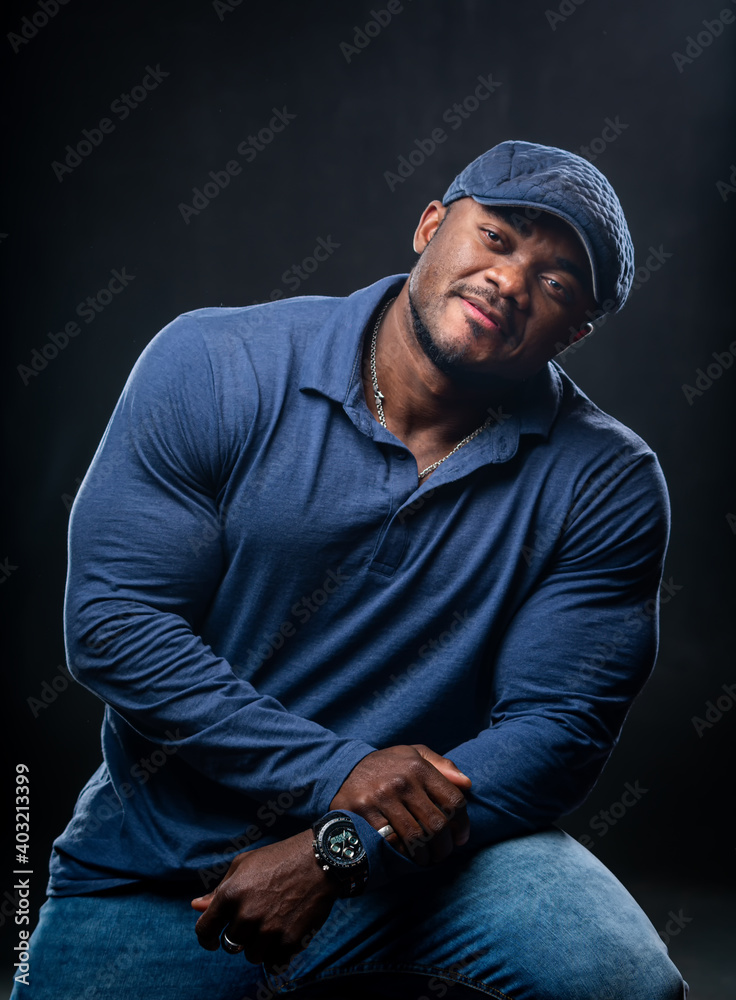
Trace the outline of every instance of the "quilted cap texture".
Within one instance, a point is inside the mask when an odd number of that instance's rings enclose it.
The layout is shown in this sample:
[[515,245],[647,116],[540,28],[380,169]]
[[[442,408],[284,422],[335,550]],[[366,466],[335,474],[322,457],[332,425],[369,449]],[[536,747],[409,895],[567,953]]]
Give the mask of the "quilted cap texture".
[[634,247],[620,202],[607,178],[586,159],[567,150],[518,140],[507,140],[495,146],[474,160],[455,178],[442,199],[444,206],[467,195],[484,204],[537,209],[555,214],[573,226],[584,244],[592,267],[594,296],[599,305],[608,312],[617,312],[623,307],[632,285],[634,273]]

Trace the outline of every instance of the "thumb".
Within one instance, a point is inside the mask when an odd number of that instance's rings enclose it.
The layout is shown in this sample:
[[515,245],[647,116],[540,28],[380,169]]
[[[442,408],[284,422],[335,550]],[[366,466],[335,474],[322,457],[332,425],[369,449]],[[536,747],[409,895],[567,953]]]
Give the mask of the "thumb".
[[215,893],[211,892],[191,900],[191,907],[200,912],[204,912],[208,907],[214,894]]
[[450,781],[458,787],[467,789],[471,787],[472,783],[471,779],[457,768],[455,764],[448,758],[442,756],[424,745],[414,745],[414,749],[428,762],[430,763]]

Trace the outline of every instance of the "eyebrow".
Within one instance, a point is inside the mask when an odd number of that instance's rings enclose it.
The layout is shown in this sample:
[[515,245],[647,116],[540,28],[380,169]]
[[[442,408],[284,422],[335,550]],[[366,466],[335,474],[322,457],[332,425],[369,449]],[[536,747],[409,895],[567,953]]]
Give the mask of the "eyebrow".
[[576,278],[583,288],[589,287],[591,283],[586,271],[573,262],[563,257],[555,257],[556,263],[560,269],[569,273]]

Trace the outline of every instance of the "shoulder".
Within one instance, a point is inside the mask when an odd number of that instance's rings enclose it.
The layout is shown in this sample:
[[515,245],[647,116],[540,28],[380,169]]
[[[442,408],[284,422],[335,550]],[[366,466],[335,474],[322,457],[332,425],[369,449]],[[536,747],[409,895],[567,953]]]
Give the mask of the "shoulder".
[[138,359],[150,367],[159,364],[177,367],[206,356],[214,368],[232,361],[233,352],[253,358],[263,356],[266,360],[299,350],[322,326],[345,300],[339,297],[317,296],[302,296],[290,299],[240,307],[204,307],[181,313],[154,335]]
[[554,373],[558,379],[561,392],[559,409],[550,436],[551,441],[555,443],[564,473],[568,477],[573,492],[584,505],[593,504],[596,497],[607,497],[618,506],[633,500],[656,511],[665,521],[669,521],[669,501],[666,482],[657,455],[646,441],[631,428],[595,404],[558,365],[553,363]]
[[206,344],[213,350],[233,342],[243,343],[256,350],[262,347],[292,344],[296,347],[323,326],[346,299],[340,297],[320,296],[300,296],[294,298],[241,307],[205,307],[182,314],[175,322],[193,325],[199,328]]
[[553,431],[556,438],[562,442],[573,439],[579,442],[581,452],[597,452],[630,454],[632,456],[653,453],[646,441],[631,428],[596,405],[560,366],[553,363],[552,367],[559,381],[560,391],[560,404]]
[[321,329],[344,299],[324,296],[302,296],[297,298],[243,307],[204,307],[181,313],[155,334],[139,356],[129,376],[128,386],[148,386],[155,392],[216,399],[224,410],[234,407],[234,413],[241,412],[243,404],[273,393],[278,396],[283,387],[291,383],[301,368],[302,360],[319,335]]

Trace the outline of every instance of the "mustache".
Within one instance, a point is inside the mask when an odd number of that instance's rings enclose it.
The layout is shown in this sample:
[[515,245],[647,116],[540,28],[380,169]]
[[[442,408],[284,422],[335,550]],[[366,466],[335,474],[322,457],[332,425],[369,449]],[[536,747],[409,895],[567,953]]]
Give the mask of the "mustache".
[[459,296],[468,295],[474,296],[485,302],[489,307],[499,314],[504,324],[504,328],[508,333],[513,334],[514,330],[513,313],[508,301],[487,287],[478,287],[464,283],[453,287],[450,294]]

